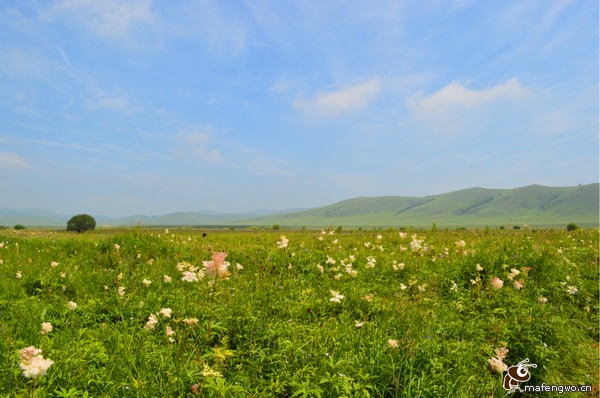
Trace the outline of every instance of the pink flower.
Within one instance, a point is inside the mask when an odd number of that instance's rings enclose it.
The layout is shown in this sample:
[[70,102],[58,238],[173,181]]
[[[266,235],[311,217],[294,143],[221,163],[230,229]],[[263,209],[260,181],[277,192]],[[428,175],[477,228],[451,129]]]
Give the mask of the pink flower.
[[231,263],[224,261],[227,256],[227,252],[212,252],[213,261],[203,261],[203,265],[204,265],[209,276],[214,279],[218,276],[221,278],[227,277],[230,273],[227,269]]
[[497,277],[496,277],[491,280],[491,285],[494,290],[498,290],[502,288],[504,283],[502,280]]
[[514,281],[514,287],[519,290],[523,288],[523,286],[521,282],[519,281]]

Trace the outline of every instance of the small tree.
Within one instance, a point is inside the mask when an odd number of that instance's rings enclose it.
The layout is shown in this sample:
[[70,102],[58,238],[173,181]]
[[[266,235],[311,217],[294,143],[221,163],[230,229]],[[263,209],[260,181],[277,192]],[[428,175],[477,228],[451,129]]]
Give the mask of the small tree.
[[567,231],[573,231],[579,228],[575,223],[569,223],[566,228],[567,228]]
[[68,221],[67,226],[67,231],[72,231],[83,232],[89,230],[95,230],[96,222],[94,218],[87,214],[80,214],[75,216],[74,216]]
[[27,228],[24,225],[20,224],[16,224],[14,227],[15,230],[22,230]]

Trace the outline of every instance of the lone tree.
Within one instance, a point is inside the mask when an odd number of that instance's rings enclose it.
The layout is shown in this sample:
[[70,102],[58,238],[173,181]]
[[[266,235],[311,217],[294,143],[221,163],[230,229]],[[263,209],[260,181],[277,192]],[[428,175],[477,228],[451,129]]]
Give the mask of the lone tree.
[[75,216],[74,216],[68,221],[67,226],[67,231],[72,231],[83,232],[89,230],[95,230],[96,222],[94,218],[87,214],[80,214]]

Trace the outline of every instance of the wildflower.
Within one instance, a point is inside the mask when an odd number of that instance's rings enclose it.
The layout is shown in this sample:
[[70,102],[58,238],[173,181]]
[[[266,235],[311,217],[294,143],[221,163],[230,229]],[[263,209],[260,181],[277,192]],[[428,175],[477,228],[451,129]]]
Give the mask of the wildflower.
[[502,373],[508,369],[507,365],[503,363],[503,361],[495,357],[493,358],[488,359],[488,361],[493,370],[499,373]]
[[159,314],[166,318],[171,318],[172,309],[170,308],[162,308],[159,312]]
[[374,294],[369,294],[364,297],[361,297],[362,300],[366,300],[368,302],[372,302],[373,298],[374,298]]
[[405,266],[405,264],[403,263],[399,263],[398,265],[395,259],[392,266],[394,270],[402,270]]
[[221,278],[226,277],[231,274],[227,269],[231,263],[224,261],[228,253],[222,252],[212,252],[213,261],[204,261],[202,262],[206,269],[206,271],[211,278],[214,279],[218,276]]
[[183,319],[182,321],[187,325],[193,325],[198,324],[199,320],[196,318],[192,318],[188,319]]
[[451,279],[452,285],[453,286],[449,289],[452,291],[456,291],[458,290],[458,286],[456,282],[452,280]]
[[402,283],[400,283],[400,286],[399,286],[401,290],[406,290],[407,288],[407,286]]
[[61,278],[65,278],[66,277],[66,273],[65,272],[61,272],[60,275]]
[[236,269],[238,270],[242,270],[244,268],[241,264],[237,263],[236,264]]
[[484,268],[479,265],[481,264],[477,264],[476,266],[476,270],[479,272],[480,272],[484,270]]
[[171,283],[172,279],[168,275],[164,275],[163,278],[165,283]]
[[117,244],[114,244],[114,248],[118,251],[120,248],[121,247]]
[[125,287],[121,286],[118,289],[118,293],[121,298],[125,297],[124,296],[125,291]]
[[149,287],[152,282],[151,280],[143,279],[143,284],[147,287]]
[[326,264],[330,264],[332,265],[336,264],[336,262],[332,257],[328,256],[327,255],[327,259]]
[[44,335],[45,335],[51,332],[53,328],[52,324],[49,322],[43,322],[41,325],[42,329],[41,334]]
[[405,232],[399,232],[399,236],[401,239],[405,239],[407,237],[407,233]]
[[461,241],[455,242],[455,243],[457,247],[464,247],[466,246],[466,242],[463,240],[459,240]]
[[149,318],[145,326],[143,327],[147,330],[153,330],[158,322],[158,319],[156,315],[154,314],[150,314]]
[[23,278],[22,277],[22,271],[18,271],[16,274],[16,278],[19,279]]
[[363,322],[355,321],[355,327],[360,328],[363,326]]
[[336,291],[332,290],[330,290],[330,294],[331,293],[333,297],[330,300],[330,301],[340,303],[343,298],[344,300],[344,296],[340,294]]
[[317,264],[317,267],[322,274],[324,271],[324,269],[321,265]]
[[123,276],[122,272],[118,274],[117,277],[118,280],[122,280]]
[[281,241],[278,241],[277,244],[279,248],[287,248],[289,240],[287,239],[285,235],[281,235],[280,237]]
[[338,239],[334,239],[336,240],[332,240],[334,241],[331,243],[336,244],[338,243]]
[[217,371],[214,370],[206,364],[204,364],[203,375],[205,377],[213,376],[216,377],[223,377],[221,373]]
[[57,267],[59,264],[58,262],[52,261],[51,264],[50,264],[53,269]]
[[548,302],[548,299],[542,296],[541,295],[538,299],[538,301],[542,304],[546,304],[544,303]]
[[512,268],[510,274],[509,272],[508,278],[512,280],[513,279],[518,275],[520,274],[520,271],[518,269]]
[[69,301],[68,305],[68,309],[72,311],[73,311],[77,308],[77,304],[74,302],[73,301]]
[[367,261],[366,268],[373,268],[375,267],[376,259],[372,257],[367,257]]
[[576,294],[578,292],[578,288],[574,286],[568,286],[567,288],[567,292],[572,295]]
[[388,344],[391,348],[396,349],[398,348],[398,344],[397,340],[389,339],[388,342]]
[[20,368],[23,370],[23,376],[27,378],[36,378],[41,376],[45,376],[49,367],[55,363],[49,359],[44,359],[41,354],[42,350],[37,349],[33,346],[31,346],[19,351],[21,358]]
[[178,262],[176,266],[178,271],[181,272],[182,272],[185,266],[185,263],[181,262]]
[[334,279],[337,280],[340,278],[341,278],[342,274],[341,273],[337,273],[339,274],[334,275]]
[[514,287],[519,290],[523,288],[523,286],[521,282],[522,281],[514,281]]
[[504,282],[502,280],[497,277],[496,277],[491,280],[491,285],[494,290],[498,290],[503,287]]
[[175,333],[170,326],[166,326],[166,334],[167,336],[171,336],[175,334]]
[[427,284],[421,284],[423,285],[418,285],[419,292],[420,291],[425,291],[427,286]]
[[183,272],[184,276],[180,279],[183,281],[190,282],[198,282],[199,280],[196,275],[195,273],[189,271],[185,271]]
[[377,240],[381,240],[382,239],[382,235],[377,235]]

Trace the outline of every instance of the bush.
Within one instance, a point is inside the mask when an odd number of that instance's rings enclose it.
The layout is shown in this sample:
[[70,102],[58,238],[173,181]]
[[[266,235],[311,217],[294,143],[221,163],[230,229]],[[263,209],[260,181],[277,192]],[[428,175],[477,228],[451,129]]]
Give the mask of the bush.
[[280,230],[281,228],[279,224],[274,224],[272,227],[273,230]]
[[21,230],[26,229],[26,227],[20,224],[16,224],[14,227],[15,230]]
[[578,226],[574,223],[569,223],[566,227],[568,232],[569,231],[573,231],[579,228],[579,226]]
[[80,233],[89,230],[94,230],[96,225],[95,219],[89,215],[85,214],[80,214],[75,216],[74,216],[68,221],[67,226],[67,231],[76,231]]

